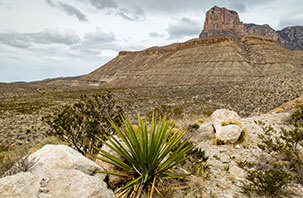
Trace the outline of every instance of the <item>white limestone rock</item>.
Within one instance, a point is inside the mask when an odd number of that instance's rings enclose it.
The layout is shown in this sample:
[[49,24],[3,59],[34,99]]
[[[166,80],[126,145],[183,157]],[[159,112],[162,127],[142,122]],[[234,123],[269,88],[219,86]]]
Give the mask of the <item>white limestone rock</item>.
[[222,126],[216,127],[216,138],[220,140],[224,141],[224,143],[236,143],[239,138],[241,134],[241,127],[238,125],[231,124],[231,125]]
[[81,155],[81,154],[69,147],[64,145],[46,145],[41,149],[29,156],[30,159],[35,159],[35,165],[26,173],[22,172],[12,176],[8,176],[0,179],[0,197],[29,197],[27,198],[36,197],[99,197],[106,198],[115,197],[115,196],[112,190],[108,189],[106,183],[104,182],[105,174],[95,173],[96,170],[104,170],[97,165],[97,164]]

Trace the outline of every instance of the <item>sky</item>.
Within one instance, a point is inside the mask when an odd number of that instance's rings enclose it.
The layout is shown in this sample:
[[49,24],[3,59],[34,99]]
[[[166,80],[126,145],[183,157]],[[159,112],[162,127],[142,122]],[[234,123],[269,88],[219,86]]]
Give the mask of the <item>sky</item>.
[[33,81],[49,78],[81,75],[89,73],[103,65],[118,55],[119,51],[133,51],[142,50],[154,46],[162,46],[177,42],[182,42],[198,37],[203,28],[205,13],[215,5],[238,11],[241,21],[247,23],[268,24],[276,30],[295,25],[303,25],[303,0],[181,0],[25,0],[0,0],[0,82]]

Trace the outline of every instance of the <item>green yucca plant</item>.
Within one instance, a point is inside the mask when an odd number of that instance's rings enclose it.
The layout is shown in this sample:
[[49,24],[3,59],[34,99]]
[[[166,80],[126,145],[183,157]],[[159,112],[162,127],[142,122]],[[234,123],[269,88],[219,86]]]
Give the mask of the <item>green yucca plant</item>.
[[138,114],[138,119],[139,127],[135,128],[129,119],[122,117],[123,124],[121,128],[117,127],[115,123],[111,121],[111,123],[117,134],[121,139],[120,141],[113,136],[104,136],[109,141],[106,141],[100,138],[98,139],[122,157],[125,160],[121,160],[107,152],[101,149],[97,148],[102,156],[97,158],[122,169],[124,173],[116,172],[98,171],[103,173],[126,177],[128,178],[128,182],[120,189],[118,197],[124,196],[127,197],[139,197],[142,191],[146,187],[151,187],[150,196],[151,198],[154,190],[158,191],[155,185],[155,180],[160,179],[183,178],[184,176],[172,174],[169,170],[186,159],[184,155],[193,148],[186,139],[184,142],[180,143],[182,137],[187,133],[186,129],[182,130],[173,131],[169,120],[166,119],[165,115],[163,119],[158,120],[156,116],[153,115],[150,129],[148,129],[146,118],[144,121]]

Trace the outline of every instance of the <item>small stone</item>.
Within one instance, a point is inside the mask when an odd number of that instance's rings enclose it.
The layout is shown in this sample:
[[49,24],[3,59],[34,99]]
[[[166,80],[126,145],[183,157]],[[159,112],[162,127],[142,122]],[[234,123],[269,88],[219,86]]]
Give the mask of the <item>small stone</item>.
[[246,174],[246,172],[242,169],[235,165],[233,166],[231,166],[229,170],[230,173],[232,177],[236,179],[240,179],[245,178]]

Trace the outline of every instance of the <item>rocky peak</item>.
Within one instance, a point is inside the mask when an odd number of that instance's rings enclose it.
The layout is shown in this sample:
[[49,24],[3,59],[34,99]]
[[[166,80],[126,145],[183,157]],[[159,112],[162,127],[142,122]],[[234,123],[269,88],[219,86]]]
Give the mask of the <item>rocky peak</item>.
[[280,31],[276,32],[279,34],[280,38],[280,43],[281,43],[286,47],[293,50],[303,50],[303,26],[292,26],[294,27],[289,27],[285,28]]
[[238,13],[235,11],[229,10],[225,8],[222,8],[215,6],[208,11],[207,10],[203,31],[200,36],[202,39],[220,36],[225,36],[240,37],[246,35],[246,32],[244,24],[240,21]]
[[278,41],[279,39],[279,34],[272,28],[267,24],[261,25],[254,24],[250,23],[251,24],[244,24],[246,29],[247,34],[250,35],[256,35],[271,39],[275,41]]
[[237,12],[226,8],[222,8],[215,6],[208,11],[207,11],[203,30],[198,38],[202,39],[206,39],[220,37],[228,37],[239,38],[251,35],[259,36],[267,38],[275,41],[279,43],[285,47],[289,49],[296,50],[303,50],[303,26],[287,27],[280,31],[276,31],[267,24],[261,25],[254,24],[252,23],[246,24],[241,21]]
[[206,14],[206,17],[203,31],[215,30],[222,31],[226,30],[229,31],[237,33],[241,33],[245,32],[245,28],[242,22],[240,22],[239,16],[237,12],[224,8],[220,8],[220,7],[215,6],[209,10]]

